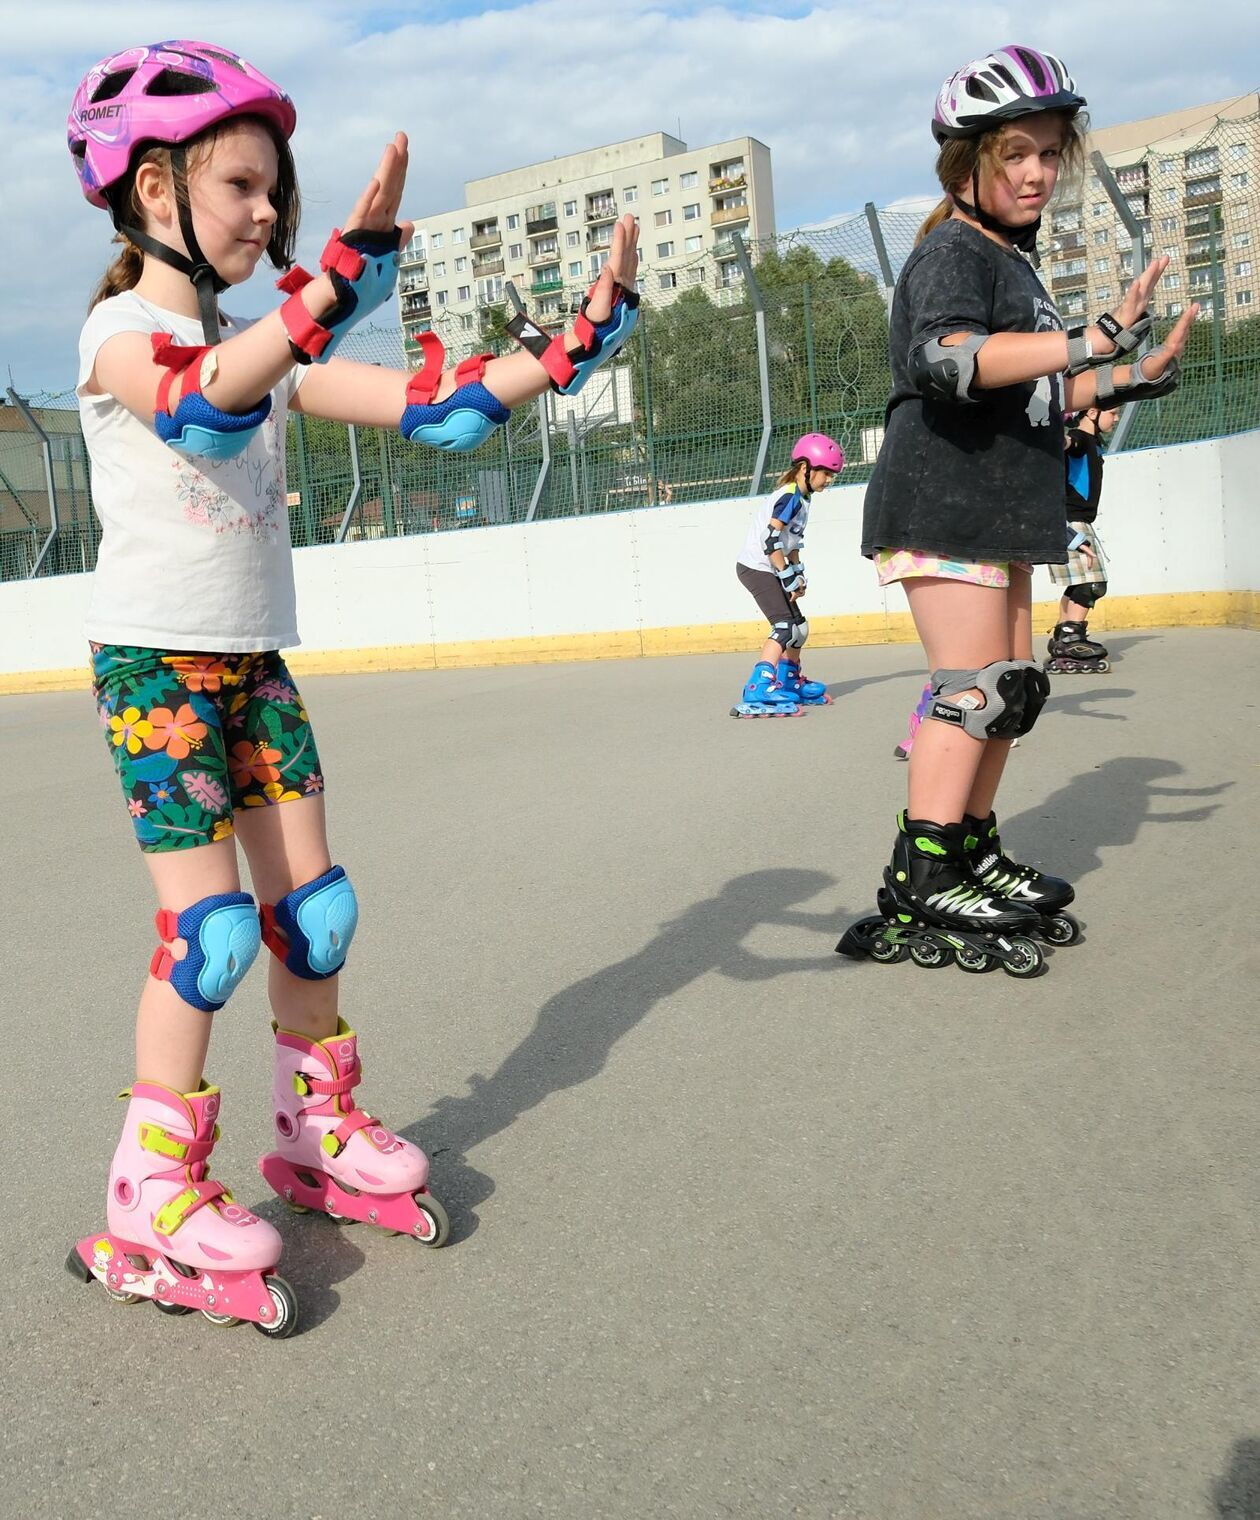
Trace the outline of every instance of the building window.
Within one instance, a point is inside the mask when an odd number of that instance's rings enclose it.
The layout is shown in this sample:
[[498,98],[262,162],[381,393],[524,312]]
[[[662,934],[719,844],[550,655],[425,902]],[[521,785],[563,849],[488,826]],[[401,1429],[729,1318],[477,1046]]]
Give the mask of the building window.
[[1236,292],[1236,305],[1241,306],[1250,306],[1252,303],[1252,291],[1249,289],[1241,289]]
[[1249,247],[1251,243],[1251,235],[1249,231],[1246,231],[1233,234],[1231,242],[1234,248],[1242,248]]
[[668,177],[652,181],[652,192],[653,196],[663,196],[669,192],[669,181]]
[[579,260],[570,263],[568,267],[570,278],[581,279],[583,269],[582,262]]
[[656,249],[657,257],[662,259],[673,258],[675,247],[673,241],[658,243]]
[[1104,274],[1108,272],[1110,267],[1110,259],[1102,258],[1094,260],[1094,272],[1100,274]]
[[1220,177],[1217,175],[1193,180],[1187,180],[1185,184],[1185,194],[1189,197],[1198,197],[1219,194],[1221,187]]
[[462,273],[466,271],[468,262],[466,255],[455,258],[454,265],[455,273]]
[[1101,287],[1095,291],[1095,297],[1098,302],[1105,304],[1111,300],[1111,292],[1109,287]]
[[703,235],[693,235],[687,237],[685,241],[685,250],[689,253],[700,252],[703,248]]
[[1248,174],[1244,172],[1230,174],[1229,179],[1231,188],[1236,189],[1245,189],[1248,185]]
[[695,188],[698,183],[698,171],[688,171],[680,174],[679,183],[679,188],[683,190]]
[[654,216],[654,225],[659,228],[672,225],[672,209],[664,209],[666,210],[657,211]]
[[1181,280],[1180,274],[1176,272],[1171,272],[1164,275],[1161,281],[1162,286],[1169,289],[1179,288]]
[[455,245],[462,244],[465,240],[465,229],[461,227],[452,230],[452,243]]
[[1097,218],[1105,216],[1108,211],[1109,203],[1104,202],[1102,203],[1094,203],[1092,206],[1092,217]]
[[510,213],[507,217],[506,222],[507,230],[518,230],[520,223],[520,215],[516,213]]
[[1093,241],[1096,246],[1101,246],[1106,244],[1109,239],[1109,230],[1104,228],[1095,230],[1093,236]]
[[448,302],[448,293],[444,290],[440,290],[436,292],[436,304],[441,307],[445,307]]
[[1184,161],[1187,174],[1203,174],[1219,169],[1219,152],[1216,146],[1195,150],[1186,154]]
[[701,212],[701,208],[699,203],[689,204],[684,206],[683,211],[684,220],[695,220],[700,218]]
[[445,278],[446,274],[446,265],[445,261],[439,261],[434,265],[433,274],[435,278]]
[[1168,158],[1164,158],[1159,161],[1159,172],[1165,175],[1175,173],[1175,164],[1173,159]]
[[566,234],[566,247],[571,248],[575,248],[579,246],[580,242],[580,233],[571,231]]
[[520,243],[514,243],[509,245],[508,255],[510,260],[519,261],[523,256],[523,245]]
[[1062,232],[1078,230],[1081,224],[1081,208],[1077,206],[1062,209],[1054,214],[1052,221],[1052,231],[1057,232]]
[[1229,145],[1229,157],[1234,160],[1239,160],[1247,158],[1249,145],[1245,142],[1239,142]]
[[1179,251],[1176,246],[1165,247],[1160,250],[1161,256],[1167,257],[1171,262],[1175,262],[1178,256]]
[[434,232],[431,238],[431,244],[434,249],[438,249],[443,247],[443,234],[440,232]]
[[1165,204],[1173,205],[1177,203],[1178,197],[1178,191],[1176,187],[1168,187],[1163,190],[1163,199]]
[[1083,258],[1075,258],[1053,264],[1051,271],[1054,278],[1064,276],[1078,275],[1086,273],[1087,261]]
[[1078,315],[1083,314],[1085,307],[1085,296],[1083,292],[1076,292],[1064,297],[1062,304],[1062,312],[1066,315]]
[[569,200],[564,203],[563,209],[563,213],[566,218],[571,218],[576,217],[578,204],[576,200]]
[[1174,302],[1165,304],[1164,313],[1167,318],[1174,318],[1180,315],[1183,309],[1183,304],[1179,302]]
[[457,291],[457,300],[461,303],[465,303],[471,300],[471,288],[467,285],[460,285]]
[[1172,233],[1177,231],[1178,223],[1176,217],[1165,217],[1160,219],[1160,228],[1163,233]]
[[471,314],[461,314],[460,321],[462,330],[466,332],[472,330],[474,319]]
[[671,271],[669,272],[663,272],[659,274],[659,286],[661,290],[672,290],[677,288],[677,274]]
[[630,204],[637,202],[639,198],[639,191],[637,186],[628,186],[623,189],[622,195],[623,203]]
[[1252,272],[1252,261],[1248,260],[1240,261],[1235,264],[1234,272],[1236,277],[1242,277],[1249,276]]
[[687,271],[688,277],[688,282],[693,285],[699,285],[704,283],[705,273],[703,266],[697,266]]

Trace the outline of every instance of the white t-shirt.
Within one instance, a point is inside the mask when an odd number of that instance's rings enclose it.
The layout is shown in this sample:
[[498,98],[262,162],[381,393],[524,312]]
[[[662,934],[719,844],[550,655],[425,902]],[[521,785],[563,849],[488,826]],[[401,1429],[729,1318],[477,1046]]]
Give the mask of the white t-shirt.
[[751,569],[775,573],[775,568],[769,559],[766,544],[769,533],[769,523],[772,518],[785,524],[782,536],[784,550],[787,554],[800,549],[808,522],[809,502],[798,490],[788,489],[767,499],[754,511],[743,549],[738,557],[737,562]]
[[[122,332],[170,332],[180,344],[203,344],[201,321],[163,309],[128,291],[100,303],[92,310],[80,335],[78,389],[81,424],[90,459],[93,502],[103,528],[86,628],[91,641],[176,650],[239,653],[290,647],[299,643],[285,479],[285,440],[288,403],[306,371],[297,366],[274,388],[270,415],[241,454],[221,462],[187,458],[159,440],[150,422],[141,422],[111,395],[87,395],[83,391],[103,342]],[[225,337],[251,324],[224,319]]]

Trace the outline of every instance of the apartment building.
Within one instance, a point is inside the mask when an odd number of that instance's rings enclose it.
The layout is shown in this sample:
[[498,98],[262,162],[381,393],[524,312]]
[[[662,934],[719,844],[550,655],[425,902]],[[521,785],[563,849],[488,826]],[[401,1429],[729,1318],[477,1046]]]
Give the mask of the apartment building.
[[[1234,321],[1260,314],[1260,278],[1256,274],[1260,240],[1260,97],[1255,93],[1094,131],[1087,151],[1101,151],[1142,230],[1147,258],[1166,254],[1171,262],[1158,288],[1153,309],[1159,318],[1174,318],[1193,300],[1201,305],[1201,317]],[[1117,302],[1134,273],[1132,240],[1091,166],[1081,193],[1055,207],[1051,217],[1050,255],[1042,269],[1064,319],[1091,316]]]
[[479,334],[485,309],[504,303],[504,282],[510,280],[536,320],[551,327],[563,324],[607,261],[615,222],[626,210],[635,213],[641,227],[639,289],[655,304],[672,299],[679,290],[701,286],[717,297],[740,280],[730,233],[738,229],[749,240],[768,238],[775,232],[769,148],[751,136],[695,148],[661,131],[468,181],[463,208],[415,216],[416,232],[403,254],[398,287],[400,320],[409,338],[436,327],[443,337]]

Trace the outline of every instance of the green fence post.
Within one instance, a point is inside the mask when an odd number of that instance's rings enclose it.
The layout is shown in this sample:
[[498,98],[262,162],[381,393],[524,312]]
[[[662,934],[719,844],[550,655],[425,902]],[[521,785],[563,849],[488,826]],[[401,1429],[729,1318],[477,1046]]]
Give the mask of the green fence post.
[[385,429],[377,429],[378,434],[380,465],[380,485],[384,536],[395,537],[397,530],[394,501],[390,473]]
[[804,281],[802,289],[810,407],[811,431],[819,432],[819,416],[815,345],[810,281]]
[[303,545],[307,546],[315,544],[315,520],[311,492],[309,461],[305,437],[304,416],[300,413],[292,413],[297,458]]
[[658,502],[657,475],[649,351],[647,340],[646,310],[641,309],[638,326],[643,379],[643,397],[648,475],[647,502],[655,506]]
[[1214,369],[1214,414],[1216,435],[1221,437],[1225,433],[1222,333],[1225,318],[1223,285],[1218,238],[1218,219],[1222,217],[1222,209],[1218,204],[1209,207],[1209,247],[1212,276],[1212,295],[1213,309],[1212,338]]

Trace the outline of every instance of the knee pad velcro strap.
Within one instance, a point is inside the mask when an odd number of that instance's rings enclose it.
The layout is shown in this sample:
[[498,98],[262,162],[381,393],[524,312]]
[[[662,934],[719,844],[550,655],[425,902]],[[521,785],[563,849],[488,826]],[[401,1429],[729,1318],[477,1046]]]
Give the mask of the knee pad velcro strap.
[[[977,670],[939,670],[933,673],[931,685],[933,698],[927,717],[957,725],[977,740],[1020,737],[1031,729],[1049,693],[1049,682],[1040,666],[1030,661],[997,661]],[[985,698],[983,706],[966,706],[949,698],[974,689],[979,690]]]
[[322,980],[338,973],[343,966],[357,926],[358,908],[356,895],[343,867],[334,866],[327,873],[292,891],[274,905],[263,904],[260,911],[262,940],[291,973],[306,980]]
[[[154,952],[149,973],[158,980],[168,980],[185,1003],[204,1012],[215,1012],[227,1002],[257,956],[261,944],[258,917],[253,898],[244,892],[209,895],[178,913],[162,908],[154,918],[159,938],[165,942]],[[176,938],[183,938],[188,946],[183,960],[175,960],[167,945]]]

